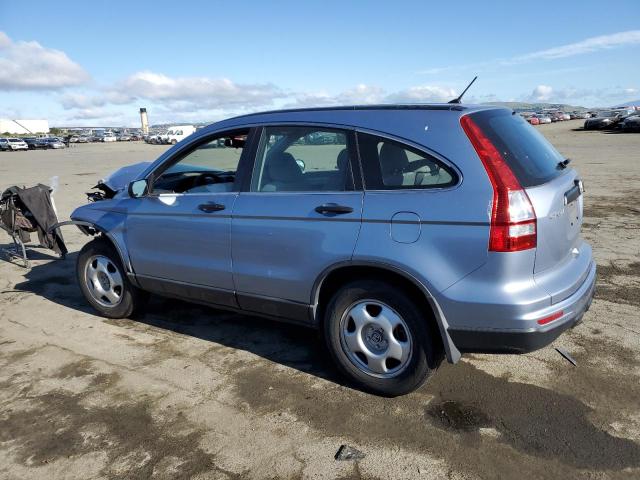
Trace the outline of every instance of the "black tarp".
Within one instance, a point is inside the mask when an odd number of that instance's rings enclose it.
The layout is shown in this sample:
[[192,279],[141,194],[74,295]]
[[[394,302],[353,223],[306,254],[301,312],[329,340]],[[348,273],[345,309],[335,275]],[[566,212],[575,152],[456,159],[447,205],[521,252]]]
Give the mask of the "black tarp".
[[[14,197],[13,208],[17,209],[15,225],[7,225],[8,215],[3,215],[2,221],[10,230],[15,231],[23,238],[24,234],[35,229],[41,246],[52,250],[61,255],[66,255],[67,249],[61,233],[58,229],[51,231],[51,229],[58,221],[52,202],[50,194],[50,186],[39,184],[29,188],[11,187],[2,194],[3,201],[9,196]],[[21,226],[20,219],[28,220],[32,227],[27,229],[27,224]]]

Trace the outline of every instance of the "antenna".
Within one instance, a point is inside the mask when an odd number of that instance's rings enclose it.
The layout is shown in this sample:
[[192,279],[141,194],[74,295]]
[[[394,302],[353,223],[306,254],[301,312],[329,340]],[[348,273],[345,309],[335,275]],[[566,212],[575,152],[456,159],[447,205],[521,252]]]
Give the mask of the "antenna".
[[450,104],[460,104],[463,96],[476,80],[479,77],[475,76],[473,79],[458,97],[448,102]]

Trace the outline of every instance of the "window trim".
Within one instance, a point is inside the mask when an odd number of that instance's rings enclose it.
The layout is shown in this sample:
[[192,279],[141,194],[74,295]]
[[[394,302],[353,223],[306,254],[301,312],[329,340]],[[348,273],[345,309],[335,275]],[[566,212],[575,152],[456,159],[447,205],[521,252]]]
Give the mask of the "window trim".
[[[450,160],[439,153],[427,147],[409,139],[370,129],[362,128],[355,128],[356,140],[358,151],[358,158],[362,172],[363,184],[363,190],[366,192],[394,193],[392,192],[423,192],[446,191],[458,188],[463,184],[463,176],[461,170]],[[367,188],[367,177],[366,173],[365,162],[361,154],[360,147],[359,134],[365,134],[374,136],[389,140],[432,157],[449,169],[455,178],[455,182],[451,184],[440,186],[442,185],[409,186],[406,189],[401,186],[383,186],[383,188]],[[381,175],[381,167],[378,161],[377,168]]]
[[[247,126],[245,127],[237,127],[227,130],[223,130],[211,133],[198,138],[172,153],[154,168],[149,174],[144,177],[147,181],[148,187],[148,192],[143,196],[148,197],[158,197],[164,195],[201,195],[236,194],[241,191],[242,186],[246,169],[246,165],[253,143],[256,127]],[[201,146],[214,140],[221,137],[228,136],[247,131],[247,139],[239,160],[233,188],[231,192],[219,192],[213,193],[209,192],[187,193],[154,193],[153,188],[154,184],[162,175],[167,170],[178,163],[183,159]]]
[[[320,122],[281,121],[277,122],[262,123],[255,127],[254,143],[251,155],[251,163],[248,167],[248,172],[240,191],[243,193],[258,194],[339,194],[355,192],[361,192],[363,189],[363,173],[360,165],[355,128],[345,125]],[[262,143],[265,129],[275,127],[289,127],[312,128],[332,130],[337,130],[347,135],[347,146],[349,149],[349,156],[352,181],[352,188],[349,190],[323,190],[301,191],[297,192],[291,191],[273,192],[251,191],[251,185],[256,168],[259,161],[258,156]]]

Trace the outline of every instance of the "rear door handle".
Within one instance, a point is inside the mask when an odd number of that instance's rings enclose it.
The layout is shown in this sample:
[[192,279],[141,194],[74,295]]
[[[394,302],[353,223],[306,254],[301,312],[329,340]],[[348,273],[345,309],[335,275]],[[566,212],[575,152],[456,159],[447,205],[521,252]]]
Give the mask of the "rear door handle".
[[339,205],[335,203],[327,203],[319,206],[315,208],[315,211],[321,214],[327,215],[328,214],[345,214],[353,212],[353,208],[349,207],[350,206]]
[[197,207],[202,211],[208,213],[210,213],[223,210],[226,208],[225,205],[217,203],[204,203],[206,204],[201,204]]

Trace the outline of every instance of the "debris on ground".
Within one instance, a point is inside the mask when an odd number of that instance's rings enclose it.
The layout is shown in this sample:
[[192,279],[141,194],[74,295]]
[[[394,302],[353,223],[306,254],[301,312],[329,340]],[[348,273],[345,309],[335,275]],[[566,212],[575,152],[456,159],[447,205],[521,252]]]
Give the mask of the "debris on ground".
[[334,459],[340,461],[344,461],[359,460],[365,458],[365,454],[362,452],[352,447],[342,444],[336,453]]
[[577,363],[574,358],[570,355],[568,351],[560,347],[556,347],[555,350],[568,361],[573,365],[577,367]]

